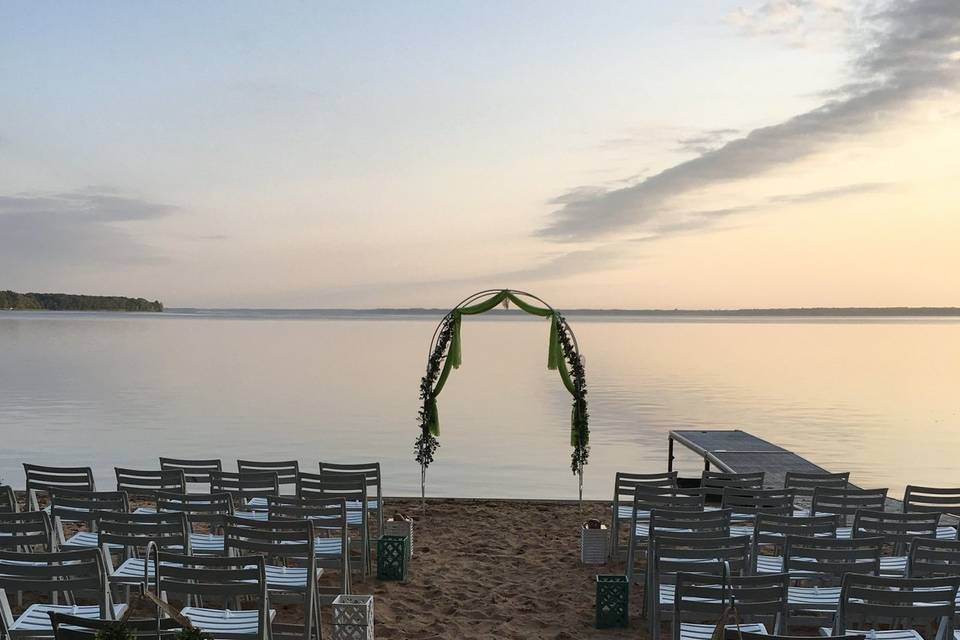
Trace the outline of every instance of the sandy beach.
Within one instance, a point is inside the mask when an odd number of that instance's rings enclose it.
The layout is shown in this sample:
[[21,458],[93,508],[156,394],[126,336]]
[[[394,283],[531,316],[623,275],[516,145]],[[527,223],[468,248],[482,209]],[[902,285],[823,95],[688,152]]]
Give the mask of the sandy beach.
[[415,518],[414,554],[407,583],[380,582],[373,578],[356,585],[355,592],[375,595],[376,635],[381,638],[505,638],[512,639],[635,638],[646,633],[639,619],[640,593],[631,592],[631,628],[594,630],[594,576],[598,573],[623,573],[623,563],[588,568],[579,564],[579,526],[588,517],[608,521],[609,505],[601,502],[585,502],[582,514],[575,502],[543,502],[519,500],[444,499],[428,500],[426,513],[421,512],[419,500],[389,500],[387,513],[400,512]]

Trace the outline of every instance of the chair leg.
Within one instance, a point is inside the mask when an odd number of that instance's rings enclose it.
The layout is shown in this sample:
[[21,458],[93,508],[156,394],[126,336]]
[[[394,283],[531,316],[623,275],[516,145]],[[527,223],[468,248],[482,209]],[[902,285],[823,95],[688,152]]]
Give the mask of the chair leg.
[[322,616],[322,612],[319,601],[319,597],[315,594],[314,599],[315,615],[316,631],[318,640],[323,640]]
[[303,637],[302,635],[303,640],[315,640],[314,633],[314,615],[315,613],[314,600],[311,596],[311,592],[308,588],[304,595],[304,606]]

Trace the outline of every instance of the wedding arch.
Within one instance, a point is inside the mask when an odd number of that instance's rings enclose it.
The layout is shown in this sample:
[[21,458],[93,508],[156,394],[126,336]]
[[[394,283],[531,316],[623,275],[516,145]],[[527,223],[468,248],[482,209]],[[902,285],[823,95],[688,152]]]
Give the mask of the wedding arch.
[[426,372],[421,381],[420,390],[421,408],[419,412],[420,433],[415,442],[416,460],[421,465],[421,496],[425,502],[425,484],[427,468],[433,460],[439,441],[440,426],[437,399],[447,381],[451,370],[459,368],[461,361],[461,316],[480,314],[491,310],[502,304],[507,306],[511,303],[524,312],[550,319],[549,344],[547,362],[548,369],[557,370],[562,383],[572,397],[570,428],[571,470],[578,478],[578,494],[582,502],[583,470],[589,455],[589,435],[584,366],[575,335],[562,315],[538,297],[526,292],[508,289],[491,289],[478,292],[466,298],[444,316],[434,331],[427,362]]

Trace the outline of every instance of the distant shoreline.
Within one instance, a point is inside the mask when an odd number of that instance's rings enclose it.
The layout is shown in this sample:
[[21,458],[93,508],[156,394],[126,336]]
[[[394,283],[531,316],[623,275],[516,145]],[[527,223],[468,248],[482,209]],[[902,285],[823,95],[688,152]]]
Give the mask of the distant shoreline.
[[133,298],[122,296],[100,296],[76,294],[28,292],[22,293],[7,290],[0,290],[0,309],[19,311],[92,311],[133,312],[163,312],[163,304],[158,301],[150,301],[143,298]]
[[[599,309],[579,308],[558,310],[568,316],[635,317],[837,317],[876,317],[880,318],[903,317],[960,317],[960,307],[825,307],[817,308],[704,309]],[[339,308],[198,308],[189,307],[179,308],[173,307],[165,309],[170,313],[214,315],[239,313],[271,315],[278,314],[300,314],[324,317],[371,316],[384,316],[389,315],[443,317],[450,309],[430,308],[373,308],[369,309]],[[495,309],[487,313],[497,316],[523,315],[516,310]]]

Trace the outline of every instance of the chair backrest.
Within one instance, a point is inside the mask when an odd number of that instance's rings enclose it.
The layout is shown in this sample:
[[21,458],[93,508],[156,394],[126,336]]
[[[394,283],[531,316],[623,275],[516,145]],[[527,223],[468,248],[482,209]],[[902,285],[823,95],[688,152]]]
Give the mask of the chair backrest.
[[[767,634],[742,631],[736,628],[728,628],[725,632],[724,640],[811,640],[810,636],[794,636],[779,634]],[[818,636],[817,640],[864,640],[863,634],[850,634],[848,635],[840,635]]]
[[853,488],[837,489],[826,487],[817,487],[814,491],[811,507],[811,515],[828,514],[833,514],[841,517],[841,522],[845,524],[854,517],[858,510],[881,511],[885,510],[887,489],[857,489]]
[[303,499],[328,498],[344,498],[348,504],[348,508],[366,503],[369,498],[367,492],[367,479],[363,474],[325,473],[316,474],[301,472],[298,477],[297,496]]
[[161,469],[166,470],[173,470],[178,469],[183,471],[186,483],[203,483],[208,484],[210,481],[210,472],[215,471],[222,471],[222,464],[220,459],[179,459],[164,457],[160,457],[159,461]]
[[748,489],[728,486],[723,489],[722,496],[722,507],[731,509],[735,515],[754,515],[760,513],[766,513],[787,516],[792,515],[794,510],[794,494],[791,490],[775,489]]
[[615,485],[613,497],[614,506],[618,506],[620,502],[631,503],[636,487],[642,487],[664,488],[677,489],[678,471],[647,474],[620,472],[615,473]]
[[937,534],[938,523],[940,519],[940,514],[935,512],[905,513],[859,510],[855,515],[852,533],[853,537],[882,537],[888,545],[892,546],[893,554],[898,555],[903,554],[915,537],[935,538]]
[[210,493],[228,493],[237,501],[242,502],[255,497],[266,497],[279,495],[279,487],[278,474],[274,472],[236,472],[210,471]]
[[300,498],[293,496],[278,496],[268,498],[268,520],[299,520],[308,519],[313,522],[317,537],[331,531],[346,532],[348,526],[346,501],[342,498]]
[[634,488],[633,507],[633,519],[637,520],[640,512],[648,512],[658,508],[663,508],[687,510],[704,510],[704,495],[697,490],[688,491],[665,487],[649,487],[639,486]]
[[0,513],[0,550],[29,552],[31,551],[50,552],[54,549],[52,525],[48,513],[44,511],[27,511],[29,512]]
[[939,540],[935,538],[915,538],[910,545],[910,553],[907,568],[907,577],[960,576],[960,540]]
[[[108,632],[115,628],[117,621],[84,618],[57,611],[49,611],[54,640],[96,640],[98,632]],[[182,630],[178,622],[172,618],[161,618],[158,622],[157,618],[137,619],[130,618],[123,622],[124,628],[136,638],[145,638],[157,639],[158,625],[160,630],[159,640],[175,640]]]
[[849,485],[850,472],[832,473],[810,473],[787,471],[785,475],[784,489],[792,489],[797,498],[812,499],[814,490],[818,487],[823,487],[837,489],[846,489]]
[[787,516],[760,512],[755,518],[751,557],[754,570],[762,548],[767,549],[783,549],[788,536],[813,537],[836,538],[838,520],[836,516],[829,515],[819,516]]
[[115,472],[117,483],[117,491],[125,491],[130,498],[139,498],[146,497],[154,500],[158,491],[181,493],[186,493],[186,478],[182,469],[170,469],[150,470],[128,469],[115,467]]
[[172,549],[190,555],[190,526],[186,513],[159,513],[135,514],[101,513],[97,519],[98,537],[98,545],[113,544],[123,546],[126,556],[137,556],[151,541],[161,549]]
[[[652,535],[650,546],[652,567],[649,573],[653,580],[654,587],[657,583],[670,582],[677,573],[708,573],[721,576],[725,570],[729,576],[742,574],[747,565],[749,553],[749,536],[728,536],[712,538],[682,537],[673,536],[668,533]],[[652,592],[657,593],[655,587]]]
[[97,603],[100,607],[100,618],[113,619],[114,612],[107,588],[105,561],[100,549],[91,548],[48,553],[24,553],[0,551],[0,589],[9,592],[24,591],[50,595],[66,592],[84,592],[97,594]]
[[766,513],[759,513],[755,519],[754,528],[754,539],[759,544],[783,544],[787,536],[816,537],[835,538],[838,525],[838,518],[832,515],[812,516],[788,516]]
[[[270,621],[264,558],[257,556],[234,557],[212,556],[187,556],[161,552],[157,553],[158,566],[156,582],[161,592],[194,596],[202,599],[206,608],[215,605],[217,599],[222,600],[224,608],[241,598],[249,598],[256,601],[258,614],[258,639],[264,640],[268,638]],[[225,616],[224,623],[229,623]]]
[[738,612],[744,621],[768,617],[774,622],[769,628],[779,632],[787,614],[789,578],[788,574],[772,574],[764,576],[745,576],[711,575],[681,572],[676,575],[673,623],[673,640],[680,640],[681,624],[686,621],[716,621],[723,613],[726,607],[735,601]]
[[[924,623],[936,624],[949,633],[956,608],[956,599],[960,581],[960,576],[928,578],[904,578],[881,576],[861,575],[852,573],[844,576],[834,632],[844,634],[850,629],[862,628],[875,629],[878,622],[885,621],[901,628],[909,628]],[[866,625],[856,625],[857,620],[870,622]]]
[[960,518],[960,488],[939,488],[908,485],[905,490],[903,505],[903,511],[911,513],[924,512],[938,512]]
[[701,476],[701,488],[707,501],[719,501],[722,497],[725,488],[755,489],[762,489],[765,476],[765,472],[745,473],[732,473],[704,470]]
[[376,462],[351,464],[343,464],[320,461],[319,466],[321,475],[337,475],[335,474],[347,475],[360,474],[364,476],[368,489],[373,488],[378,499],[382,498],[382,483],[380,463]]
[[316,537],[314,522],[308,519],[275,519],[263,521],[231,516],[226,519],[224,530],[224,551],[229,555],[241,556],[246,555],[263,555],[267,557],[305,559],[309,566],[315,566],[315,548],[314,541]]
[[697,511],[657,508],[650,511],[649,532],[650,537],[662,534],[675,538],[699,537],[704,538],[719,538],[730,535],[730,527],[731,511],[727,509],[705,511],[701,510]]
[[24,463],[26,483],[25,485],[28,498],[28,508],[39,508],[38,495],[48,493],[50,489],[62,489],[88,491],[95,491],[95,486],[92,469],[88,467],[55,467],[36,465]]
[[125,513],[129,511],[129,501],[126,493],[121,491],[88,491],[60,489],[50,488],[50,514],[52,518],[67,522],[83,522],[93,530],[98,512],[116,512]]
[[0,485],[0,513],[13,513],[19,511],[19,505],[13,487],[8,485]]
[[224,524],[226,516],[233,514],[233,502],[231,497],[228,493],[210,494],[174,493],[158,492],[157,497],[157,509],[158,513],[171,512],[175,513],[181,512],[186,514],[191,525],[201,523],[215,529],[220,527]]
[[298,474],[297,493],[297,497],[305,500],[310,499],[318,499],[323,497],[322,486],[322,475],[308,472],[301,472]]
[[801,536],[787,536],[784,551],[784,572],[807,579],[815,579],[818,583],[833,586],[839,586],[842,576],[850,572],[879,575],[880,560],[884,539],[879,537],[847,539]]
[[297,479],[300,469],[298,460],[284,461],[265,461],[237,460],[238,471],[242,474],[253,472],[272,472],[277,474],[278,482],[278,486],[290,486],[295,487],[297,483]]

